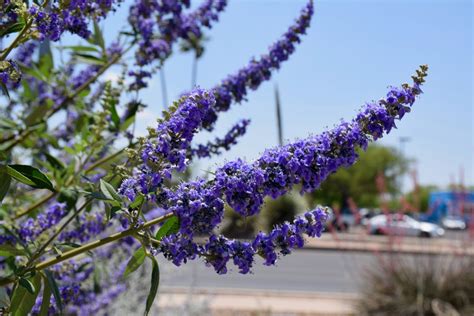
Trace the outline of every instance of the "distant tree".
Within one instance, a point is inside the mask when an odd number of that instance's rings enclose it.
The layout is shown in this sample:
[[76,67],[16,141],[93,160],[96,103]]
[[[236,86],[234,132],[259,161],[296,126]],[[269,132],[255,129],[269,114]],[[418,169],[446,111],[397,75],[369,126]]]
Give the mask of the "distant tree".
[[280,197],[276,199],[268,198],[265,200],[265,204],[262,210],[262,218],[260,226],[264,231],[270,231],[277,225],[281,224],[285,222],[291,222],[294,217],[298,214],[303,212],[307,210],[308,206],[305,200],[300,196],[298,192],[295,191],[290,194]]
[[348,208],[348,198],[352,198],[358,207],[375,207],[379,206],[379,192],[376,185],[376,176],[382,173],[385,179],[386,193],[394,196],[400,192],[399,184],[402,175],[406,174],[409,161],[393,148],[384,146],[369,146],[366,152],[360,150],[358,163],[351,167],[338,170],[337,172],[332,175],[321,185],[320,189],[309,195],[307,197],[313,205],[319,204],[328,205],[337,205],[342,209]]
[[245,217],[236,212],[226,205],[224,215],[224,219],[221,226],[221,233],[228,238],[238,238],[245,239],[250,238],[255,235],[255,233],[257,230],[257,216]]
[[407,201],[417,208],[417,210],[421,212],[425,212],[428,211],[429,205],[429,199],[430,193],[438,189],[438,187],[434,185],[426,185],[422,186],[418,186],[418,188],[413,190],[406,195],[406,197]]

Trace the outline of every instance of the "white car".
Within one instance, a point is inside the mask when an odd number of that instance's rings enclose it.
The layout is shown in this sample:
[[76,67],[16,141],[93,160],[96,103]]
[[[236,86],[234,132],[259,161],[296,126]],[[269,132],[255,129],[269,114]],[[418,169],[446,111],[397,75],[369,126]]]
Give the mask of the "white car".
[[444,229],[437,225],[431,223],[418,221],[404,214],[390,214],[388,215],[378,215],[370,219],[368,225],[369,232],[372,234],[395,235],[403,236],[428,237],[439,237],[443,236],[445,232]]
[[441,222],[442,226],[446,229],[455,230],[462,230],[466,229],[467,226],[466,223],[461,217],[457,216],[447,216],[443,218]]

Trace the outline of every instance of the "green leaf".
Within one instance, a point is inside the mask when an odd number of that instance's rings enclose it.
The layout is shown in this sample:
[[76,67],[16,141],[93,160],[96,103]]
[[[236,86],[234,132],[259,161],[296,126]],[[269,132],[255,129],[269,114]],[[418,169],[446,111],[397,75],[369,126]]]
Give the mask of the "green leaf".
[[54,68],[54,62],[52,53],[48,45],[48,49],[41,56],[38,66],[40,72],[47,80],[51,79],[52,71]]
[[112,122],[113,122],[116,129],[119,129],[120,125],[120,118],[117,112],[116,107],[114,103],[113,102],[110,106],[110,110]]
[[8,257],[13,256],[11,257],[22,256],[26,256],[27,254],[22,250],[10,245],[4,244],[5,245],[0,245],[0,256],[3,257]]
[[57,170],[64,170],[65,168],[64,164],[59,160],[55,157],[51,155],[48,153],[44,153],[45,156],[47,161],[48,161],[51,166]]
[[25,288],[30,294],[34,294],[36,290],[35,287],[32,282],[25,278],[20,278],[19,281],[19,285]]
[[157,260],[153,257],[149,257],[152,261],[152,270],[151,285],[149,293],[147,298],[146,305],[145,315],[148,315],[155,299],[158,290],[160,278],[160,273],[158,264]]
[[7,130],[13,129],[17,129],[18,128],[18,124],[12,120],[5,118],[0,118],[0,129]]
[[112,185],[105,181],[101,179],[100,178],[100,182],[99,186],[102,193],[107,199],[116,201],[122,203],[122,199],[121,198]]
[[[63,243],[57,244],[57,248],[59,251],[64,250],[62,251],[67,251],[81,247],[81,245],[75,243],[69,242],[65,242]],[[93,252],[91,251],[87,251],[86,254],[92,257],[94,256]]]
[[87,64],[98,65],[102,66],[103,65],[105,64],[105,61],[100,58],[90,54],[80,53],[73,53],[74,57],[79,61]]
[[122,209],[118,204],[120,204],[116,201],[112,201],[108,200],[105,202],[109,202],[111,205],[107,207],[106,206],[106,210],[107,220],[109,220],[115,216],[117,212],[121,211]]
[[155,239],[160,240],[164,237],[178,232],[180,227],[179,220],[176,216],[173,216],[166,221],[157,232],[155,236]]
[[9,189],[11,181],[11,177],[7,172],[5,167],[4,166],[0,166],[0,205],[3,199],[6,195]]
[[21,22],[15,23],[6,28],[2,30],[0,30],[0,37],[4,37],[4,36],[9,34],[18,32],[22,30],[25,25],[25,22],[23,21]]
[[32,111],[24,120],[26,126],[31,126],[42,120],[45,116],[46,112],[47,113],[51,106],[51,104],[43,104],[35,107]]
[[134,202],[129,205],[129,208],[132,209],[132,210],[141,208],[141,207],[145,201],[145,198],[143,194],[139,193],[136,197],[134,201]]
[[52,294],[52,290],[48,282],[46,275],[43,275],[44,283],[43,281],[44,287],[43,292],[42,301],[39,313],[39,316],[48,316],[49,312],[50,302]]
[[138,110],[142,104],[139,102],[132,102],[131,104],[130,102],[126,110],[126,115],[123,121],[125,122],[121,125],[120,129],[121,131],[125,131],[135,120],[135,116]]
[[99,52],[99,51],[96,47],[90,46],[77,45],[73,45],[71,46],[60,46],[57,48],[65,49],[69,49],[75,52]]
[[7,165],[7,173],[18,181],[38,189],[47,189],[54,192],[54,187],[53,185],[46,175],[45,175],[38,169],[31,166],[25,165]]
[[17,286],[12,296],[11,302],[10,309],[11,314],[15,316],[25,316],[29,314],[35,303],[36,298],[40,292],[41,284],[41,279],[40,274],[36,274],[28,280],[21,278],[19,282],[21,286]]
[[22,64],[20,64],[20,68],[23,74],[28,75],[34,77],[34,78],[47,83],[48,82],[48,78],[44,76],[44,75],[36,65],[27,66]]
[[102,50],[104,54],[106,50],[105,47],[105,42],[103,37],[102,32],[97,21],[94,20],[94,26],[93,43],[97,45],[102,48]]
[[44,272],[46,276],[48,285],[51,289],[56,302],[56,304],[59,310],[61,315],[63,314],[62,312],[63,308],[62,299],[60,294],[59,289],[55,280],[52,274],[49,270],[44,270]]
[[11,99],[10,96],[8,89],[4,83],[2,83],[4,82],[0,83],[0,88],[2,91],[2,92],[7,98],[9,100]]
[[128,262],[125,270],[123,276],[126,277],[138,269],[143,263],[146,257],[146,253],[143,247],[141,247],[141,248],[137,250],[129,260]]

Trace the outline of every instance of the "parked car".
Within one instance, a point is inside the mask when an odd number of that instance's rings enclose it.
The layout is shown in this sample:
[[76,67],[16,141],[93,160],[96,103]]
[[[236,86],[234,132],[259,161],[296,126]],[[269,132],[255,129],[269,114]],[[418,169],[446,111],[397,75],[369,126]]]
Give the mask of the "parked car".
[[441,224],[445,229],[454,230],[463,230],[467,228],[467,227],[466,223],[462,217],[458,216],[446,216],[441,220]]
[[333,209],[329,208],[329,213],[328,218],[325,224],[325,230],[332,230],[334,229],[339,232],[344,232],[348,231],[350,226],[354,226],[355,224],[355,218],[353,214],[348,211],[345,211],[341,213],[336,214],[336,213]]
[[443,228],[435,224],[418,221],[404,214],[391,214],[387,215],[378,215],[370,219],[368,225],[369,232],[372,234],[389,235],[415,236],[422,237],[439,237],[443,236],[445,232]]

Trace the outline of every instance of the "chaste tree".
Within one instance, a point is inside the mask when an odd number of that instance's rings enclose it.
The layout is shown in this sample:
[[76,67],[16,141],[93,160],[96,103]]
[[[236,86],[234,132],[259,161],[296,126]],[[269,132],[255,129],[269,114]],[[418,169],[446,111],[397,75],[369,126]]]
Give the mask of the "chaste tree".
[[[402,119],[422,92],[420,88],[427,73],[427,66],[421,66],[413,77],[413,83],[390,88],[385,97],[365,104],[353,119],[341,122],[325,132],[267,150],[255,161],[236,160],[227,162],[215,170],[210,177],[184,181],[177,181],[193,161],[222,153],[230,149],[245,133],[250,121],[242,120],[211,142],[200,144],[193,142],[195,135],[203,131],[212,131],[220,113],[230,110],[231,106],[245,101],[249,92],[257,89],[275,73],[295,50],[309,26],[313,12],[313,1],[309,0],[293,24],[265,53],[212,87],[193,89],[182,94],[149,129],[147,137],[135,137],[134,132],[136,114],[146,106],[140,100],[140,94],[180,44],[200,57],[205,30],[212,27],[227,4],[227,0],[207,0],[192,8],[189,0],[131,0],[129,4],[119,0],[0,0],[0,37],[3,45],[0,54],[0,83],[3,93],[0,105],[0,306],[2,313],[14,315],[93,314],[105,308],[126,289],[127,277],[149,259],[152,264],[150,290],[145,305],[145,313],[149,312],[158,289],[159,279],[158,253],[178,266],[199,257],[219,274],[225,274],[230,264],[243,274],[251,272],[257,256],[263,258],[264,265],[273,265],[279,258],[304,245],[305,238],[320,236],[327,216],[326,208],[319,207],[276,227],[269,233],[259,233],[250,241],[228,239],[218,232],[225,206],[244,216],[257,215],[265,197],[278,198],[296,187],[303,192],[313,192],[332,172],[357,162],[357,151],[393,130],[396,120]],[[113,41],[105,41],[98,25],[120,6],[128,6],[127,25]],[[66,33],[81,38],[83,44],[75,46],[49,45],[58,42]],[[112,67],[121,67],[119,80],[107,81],[104,74]],[[119,265],[108,264],[112,258],[118,258]]]

